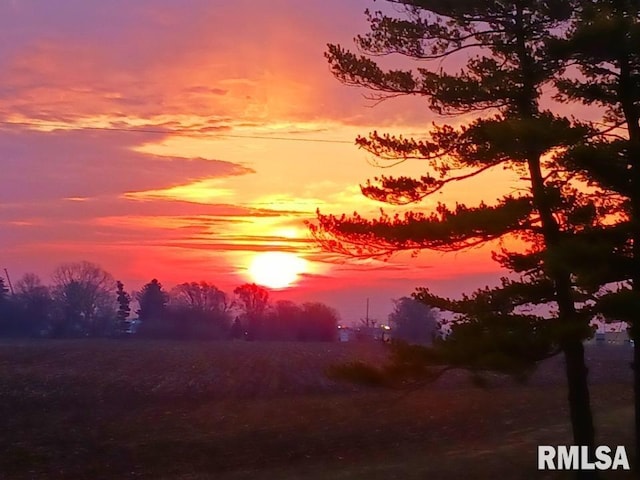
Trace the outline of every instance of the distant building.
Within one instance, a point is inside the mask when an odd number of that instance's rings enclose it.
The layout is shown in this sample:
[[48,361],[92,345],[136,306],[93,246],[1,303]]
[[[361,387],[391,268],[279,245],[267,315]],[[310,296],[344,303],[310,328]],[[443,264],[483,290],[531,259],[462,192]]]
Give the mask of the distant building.
[[122,333],[128,335],[135,335],[138,331],[139,328],[142,323],[141,319],[136,318],[134,319],[125,321],[124,326]]
[[337,328],[338,328],[338,341],[341,342],[346,342],[353,341],[355,338],[355,333],[353,329],[351,327],[339,325]]
[[606,331],[608,332],[600,331],[596,332],[593,338],[590,339],[585,342],[586,344],[597,345],[619,345],[630,344],[631,342],[627,330],[621,331]]
[[388,341],[390,338],[390,327],[385,325],[381,325],[377,327],[369,326],[368,327],[363,325],[356,328],[342,325],[338,325],[338,339],[340,342],[361,341]]

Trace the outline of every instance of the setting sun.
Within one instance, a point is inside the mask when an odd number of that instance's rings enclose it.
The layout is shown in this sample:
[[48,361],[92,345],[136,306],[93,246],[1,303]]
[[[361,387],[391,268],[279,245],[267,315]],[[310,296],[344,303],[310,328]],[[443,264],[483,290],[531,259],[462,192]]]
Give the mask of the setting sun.
[[298,277],[298,275],[306,270],[306,262],[298,256],[290,253],[278,252],[267,252],[256,255],[252,260],[248,270],[253,281],[257,284],[276,289],[289,287]]

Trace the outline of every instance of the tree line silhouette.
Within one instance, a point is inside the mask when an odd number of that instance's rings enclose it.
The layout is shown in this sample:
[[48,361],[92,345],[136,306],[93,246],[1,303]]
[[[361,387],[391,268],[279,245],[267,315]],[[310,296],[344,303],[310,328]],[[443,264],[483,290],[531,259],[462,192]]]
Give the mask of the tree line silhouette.
[[[60,338],[67,337],[127,337],[133,335],[146,338],[217,340],[227,339],[266,340],[335,341],[339,317],[337,311],[321,302],[307,302],[300,305],[288,300],[270,301],[268,289],[249,283],[238,286],[231,296],[207,281],[181,283],[167,292],[157,279],[153,279],[138,292],[127,293],[123,284],[97,265],[86,261],[60,265],[53,272],[51,285],[45,285],[37,275],[28,273],[16,282],[14,295],[11,293],[5,280],[0,276],[0,336],[30,336]],[[136,303],[138,308],[131,310]]]

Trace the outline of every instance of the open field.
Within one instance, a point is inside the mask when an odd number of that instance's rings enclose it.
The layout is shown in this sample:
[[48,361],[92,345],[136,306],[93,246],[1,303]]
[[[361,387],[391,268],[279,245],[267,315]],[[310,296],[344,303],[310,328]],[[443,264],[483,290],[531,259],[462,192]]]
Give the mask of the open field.
[[[335,383],[323,376],[324,368],[333,363],[361,357],[382,362],[385,354],[377,344],[197,343],[91,340],[45,341],[0,341],[0,479],[66,479],[133,478],[199,480],[204,479],[368,479],[489,479],[568,478],[572,476],[536,473],[536,444],[570,444],[561,358],[547,361],[526,386],[498,378],[487,391],[472,386],[464,374],[450,375],[431,388],[408,395]],[[630,372],[631,347],[626,346],[599,345],[588,347],[599,444],[626,445],[631,455],[632,427]],[[630,474],[608,474],[603,478],[630,478]]]

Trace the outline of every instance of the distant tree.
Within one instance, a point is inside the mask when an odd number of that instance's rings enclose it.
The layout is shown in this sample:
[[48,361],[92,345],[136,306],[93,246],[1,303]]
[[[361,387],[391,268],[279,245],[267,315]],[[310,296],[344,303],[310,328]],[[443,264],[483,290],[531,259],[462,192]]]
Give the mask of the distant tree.
[[173,288],[170,293],[170,300],[172,304],[181,304],[198,311],[208,312],[221,314],[227,312],[230,306],[227,296],[224,291],[213,285],[205,281],[193,282],[180,284]]
[[425,344],[430,344],[438,336],[440,329],[437,315],[435,311],[423,303],[411,297],[402,297],[393,301],[394,305],[394,310],[388,315],[388,320],[392,328],[392,338],[399,339],[410,343]]
[[275,303],[268,313],[265,328],[267,337],[271,339],[284,340],[295,340],[299,337],[304,319],[303,308],[294,302],[287,300],[280,300]]
[[40,335],[38,336],[47,335],[51,333],[53,314],[53,299],[49,288],[43,284],[39,276],[32,273],[27,273],[16,282],[16,295],[23,322],[24,333]]
[[205,281],[179,284],[170,291],[170,317],[174,324],[176,334],[183,338],[207,338],[211,339],[228,337],[229,333],[231,320],[230,303],[225,292]]
[[239,302],[245,313],[252,314],[250,313],[262,314],[267,308],[269,300],[269,293],[267,289],[254,283],[247,283],[235,288],[234,293],[237,297]]
[[245,334],[245,330],[239,317],[236,317],[231,327],[230,334],[231,338],[236,339],[240,339],[244,338]]
[[289,324],[294,327],[299,321],[303,313],[301,306],[294,302],[289,300],[279,300],[274,304],[273,309],[282,320],[285,324]]
[[334,341],[337,336],[337,328],[339,320],[339,316],[336,310],[326,304],[319,302],[308,302],[303,304],[302,309],[302,320],[299,333],[299,339],[303,341]]
[[119,335],[125,333],[128,327],[128,320],[131,310],[130,306],[131,298],[129,294],[124,290],[124,286],[121,281],[117,281],[117,290],[116,294],[117,298],[118,308],[116,315],[117,319],[116,331]]
[[156,279],[152,279],[150,282],[144,285],[141,291],[136,294],[136,298],[140,307],[136,312],[141,322],[140,333],[152,336],[166,336],[172,333],[169,325],[167,324],[166,311],[169,296],[164,290],[161,283]]
[[57,306],[58,315],[57,334],[88,335],[101,335],[107,333],[115,319],[114,302],[115,281],[110,274],[97,265],[83,260],[83,262],[61,264],[55,269],[52,277],[53,281],[53,296]]
[[18,294],[29,295],[35,293],[33,292],[41,293],[46,290],[47,292],[49,289],[43,283],[41,279],[37,274],[31,273],[25,273],[16,283],[16,293]]
[[251,284],[247,283],[238,287],[233,291],[237,299],[237,303],[242,310],[244,318],[246,319],[246,328],[248,339],[253,340],[258,339],[262,333],[264,316],[269,303],[269,293],[267,289],[253,283]]
[[91,327],[90,322],[87,318],[93,319],[95,314],[91,307],[90,303],[87,299],[83,285],[79,281],[72,280],[64,285],[59,285],[54,288],[54,292],[55,310],[52,334],[55,336],[81,336],[89,334]]

